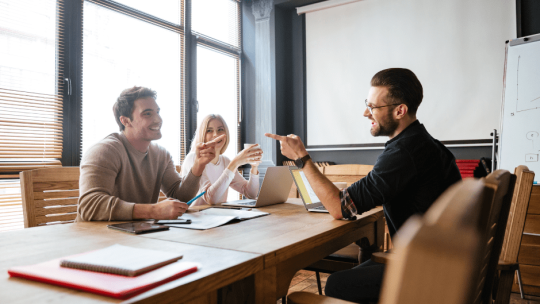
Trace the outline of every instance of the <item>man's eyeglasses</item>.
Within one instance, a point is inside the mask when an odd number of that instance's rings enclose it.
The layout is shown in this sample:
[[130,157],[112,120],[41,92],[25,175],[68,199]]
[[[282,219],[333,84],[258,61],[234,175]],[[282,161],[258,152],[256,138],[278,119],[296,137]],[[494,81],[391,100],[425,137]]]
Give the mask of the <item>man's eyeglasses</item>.
[[382,106],[374,107],[368,105],[367,100],[366,98],[365,103],[365,104],[371,115],[373,115],[373,109],[381,108],[395,105],[399,105],[402,103],[391,104]]

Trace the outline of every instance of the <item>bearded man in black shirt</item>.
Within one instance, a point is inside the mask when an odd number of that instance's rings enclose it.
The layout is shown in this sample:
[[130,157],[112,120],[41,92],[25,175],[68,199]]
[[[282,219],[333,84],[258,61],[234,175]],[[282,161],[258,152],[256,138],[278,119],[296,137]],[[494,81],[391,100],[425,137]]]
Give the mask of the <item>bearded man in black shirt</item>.
[[[343,190],[336,188],[314,165],[300,138],[295,135],[281,136],[270,134],[265,135],[280,141],[282,154],[295,161],[303,170],[315,193],[332,216],[337,219],[353,217],[377,206],[383,206],[386,219],[392,237],[412,214],[423,214],[440,195],[450,186],[461,179],[454,157],[446,147],[430,135],[425,128],[416,118],[416,112],[423,98],[422,85],[411,70],[399,68],[391,68],[379,72],[371,79],[371,85],[366,102],[366,109],[363,115],[371,121],[371,135],[376,136],[388,136],[384,151],[378,158],[372,171],[365,177]],[[353,269],[337,272],[329,276],[325,289],[325,295],[359,303],[377,301],[379,296],[385,266],[369,260]]]

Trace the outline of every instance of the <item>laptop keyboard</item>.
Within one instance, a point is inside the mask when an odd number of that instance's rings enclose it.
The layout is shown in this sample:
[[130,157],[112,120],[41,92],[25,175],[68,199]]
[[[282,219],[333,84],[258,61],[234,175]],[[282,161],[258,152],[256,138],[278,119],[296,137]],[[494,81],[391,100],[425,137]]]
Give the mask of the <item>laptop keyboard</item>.
[[320,206],[318,207],[312,208],[312,210],[326,210],[324,206]]
[[240,202],[236,204],[240,205],[253,206],[255,205],[255,202]]

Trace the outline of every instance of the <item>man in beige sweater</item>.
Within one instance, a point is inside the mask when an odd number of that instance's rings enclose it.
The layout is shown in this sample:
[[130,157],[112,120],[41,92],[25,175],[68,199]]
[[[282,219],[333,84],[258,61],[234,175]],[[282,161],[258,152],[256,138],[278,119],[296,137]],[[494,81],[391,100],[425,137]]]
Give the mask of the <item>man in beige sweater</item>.
[[[198,190],[199,179],[205,167],[215,156],[213,145],[223,139],[219,138],[211,142],[197,146],[195,163],[187,177],[183,181],[176,171],[170,155],[164,148],[151,142],[162,137],[160,130],[162,122],[156,100],[156,92],[144,87],[134,87],[123,91],[114,106],[113,111],[121,132],[109,135],[86,151],[81,163],[80,190],[77,221],[90,221],[97,220],[106,221],[144,219],[175,219],[186,211],[188,206],[185,202],[194,197]],[[158,203],[160,188],[168,198]]]

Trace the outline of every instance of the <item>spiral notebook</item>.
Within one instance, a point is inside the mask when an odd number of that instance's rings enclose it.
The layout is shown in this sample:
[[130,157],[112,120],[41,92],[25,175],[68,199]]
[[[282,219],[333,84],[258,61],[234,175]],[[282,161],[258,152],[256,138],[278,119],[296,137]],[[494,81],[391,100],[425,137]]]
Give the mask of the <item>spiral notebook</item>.
[[32,265],[12,267],[8,270],[8,274],[12,277],[17,277],[84,291],[121,299],[126,299],[144,292],[158,286],[182,277],[197,271],[200,266],[196,263],[178,261],[140,275],[133,277],[61,267],[59,263],[60,258]]
[[176,261],[182,258],[182,254],[174,253],[163,251],[130,247],[117,244],[105,248],[74,256],[66,258],[60,260],[60,266],[70,268],[115,274],[133,277]]

